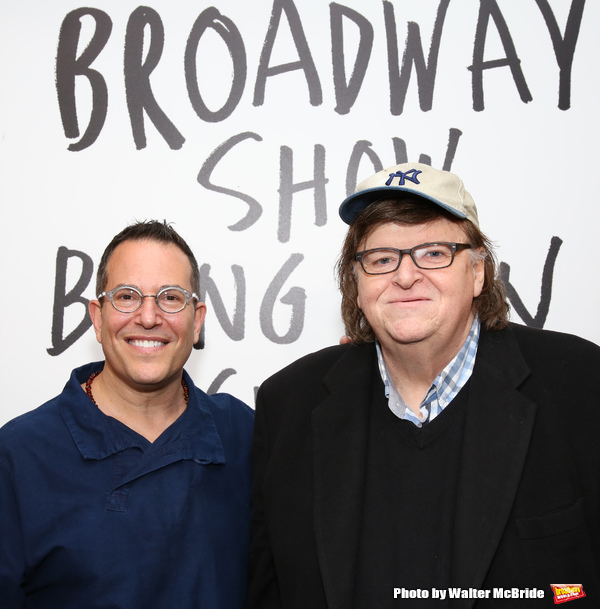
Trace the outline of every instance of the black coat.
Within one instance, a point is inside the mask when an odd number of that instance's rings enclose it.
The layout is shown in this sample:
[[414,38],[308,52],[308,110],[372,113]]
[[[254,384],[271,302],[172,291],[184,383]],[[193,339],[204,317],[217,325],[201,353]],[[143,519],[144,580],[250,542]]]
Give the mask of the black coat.
[[[600,347],[578,337],[512,325],[502,331],[482,332],[469,392],[454,525],[451,586],[489,590],[495,588],[544,589],[544,599],[523,601],[527,607],[555,607],[550,583],[581,584],[587,597],[577,601],[577,608],[600,607]],[[351,609],[357,559],[365,472],[370,392],[377,369],[373,344],[334,346],[302,358],[268,379],[260,388],[257,399],[254,446],[253,541],[251,562],[250,609]],[[515,600],[481,599],[455,600],[455,608],[514,606]]]

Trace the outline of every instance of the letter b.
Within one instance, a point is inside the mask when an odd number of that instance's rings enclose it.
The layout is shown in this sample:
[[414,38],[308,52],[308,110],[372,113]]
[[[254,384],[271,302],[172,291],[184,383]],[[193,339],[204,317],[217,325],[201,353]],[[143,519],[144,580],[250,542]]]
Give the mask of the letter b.
[[[88,125],[79,142],[70,144],[68,149],[72,151],[81,151],[94,143],[103,127],[107,114],[108,94],[106,82],[100,73],[90,68],[91,63],[95,60],[109,39],[112,28],[110,17],[102,11],[92,8],[79,8],[67,14],[61,26],[56,61],[56,83],[59,107],[65,136],[71,138],[79,137],[80,133],[77,115],[75,88],[75,76],[86,76],[92,89],[92,109]],[[91,16],[95,22],[95,30],[89,43],[78,58],[76,57],[81,31],[81,19],[85,16]]]
[[[81,295],[89,284],[93,273],[93,261],[87,254],[61,246],[58,250],[56,261],[56,273],[52,330],[52,347],[46,350],[52,356],[60,355],[80,338],[92,324],[87,311],[89,300]],[[64,325],[64,313],[66,308],[73,303],[80,303],[84,305],[85,312],[81,322],[67,337],[63,337]],[[83,263],[80,276],[72,290],[66,293],[66,282],[68,262],[71,257],[79,257]]]

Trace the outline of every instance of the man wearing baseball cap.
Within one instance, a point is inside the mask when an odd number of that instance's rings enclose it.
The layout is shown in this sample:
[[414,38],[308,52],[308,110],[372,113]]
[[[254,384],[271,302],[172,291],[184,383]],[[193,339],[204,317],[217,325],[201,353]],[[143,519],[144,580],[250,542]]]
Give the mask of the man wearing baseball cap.
[[254,534],[250,590],[250,608],[379,609],[398,607],[513,607],[516,598],[527,599],[527,607],[553,607],[552,581],[579,581],[587,594],[580,605],[598,606],[600,563],[600,401],[596,378],[600,365],[600,347],[577,337],[508,323],[508,306],[490,242],[480,230],[475,203],[458,176],[420,163],[408,163],[388,168],[363,181],[340,207],[340,217],[350,226],[338,264],[343,320],[352,343],[334,346],[304,357],[268,379],[258,392],[254,444]]

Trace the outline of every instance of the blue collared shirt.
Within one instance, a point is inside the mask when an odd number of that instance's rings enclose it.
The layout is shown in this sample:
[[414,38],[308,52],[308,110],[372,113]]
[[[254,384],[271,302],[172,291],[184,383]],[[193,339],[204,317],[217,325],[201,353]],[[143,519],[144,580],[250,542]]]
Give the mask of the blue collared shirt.
[[90,609],[110,607],[156,609],[244,608],[249,540],[250,449],[254,411],[228,394],[209,396],[195,387],[184,371],[190,397],[187,409],[153,444],[95,406],[79,385],[103,365],[99,363],[76,369],[60,395],[39,408],[8,423],[0,431],[0,604],[3,609]]
[[436,417],[452,400],[466,383],[470,377],[474,367],[479,338],[480,324],[476,316],[466,340],[456,356],[435,379],[420,405],[421,419],[408,407],[397,390],[387,369],[379,343],[376,344],[379,368],[385,387],[385,393],[390,410],[398,417],[412,422],[419,427]]

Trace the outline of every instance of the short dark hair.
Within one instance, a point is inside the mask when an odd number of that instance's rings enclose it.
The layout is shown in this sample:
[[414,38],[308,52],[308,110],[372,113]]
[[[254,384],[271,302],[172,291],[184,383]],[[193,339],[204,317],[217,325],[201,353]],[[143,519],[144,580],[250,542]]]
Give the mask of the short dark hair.
[[146,240],[175,245],[187,256],[191,266],[191,283],[193,292],[199,295],[200,284],[198,263],[192,251],[186,242],[166,220],[161,221],[155,220],[147,220],[137,222],[125,228],[113,238],[104,251],[97,271],[96,290],[97,295],[101,293],[106,289],[108,280],[107,273],[108,262],[114,251],[121,243],[128,241],[142,241]]
[[372,232],[381,226],[390,223],[405,225],[425,224],[443,217],[460,226],[473,250],[469,250],[475,263],[478,256],[476,249],[483,249],[485,276],[481,294],[473,302],[473,308],[484,328],[491,330],[500,329],[507,325],[509,308],[503,283],[498,274],[496,257],[490,240],[469,220],[458,218],[436,205],[417,197],[406,196],[402,198],[388,198],[377,201],[368,206],[350,225],[337,265],[338,284],[342,294],[341,308],[346,334],[356,343],[374,342],[375,334],[364,314],[357,304],[358,291],[356,254]]

